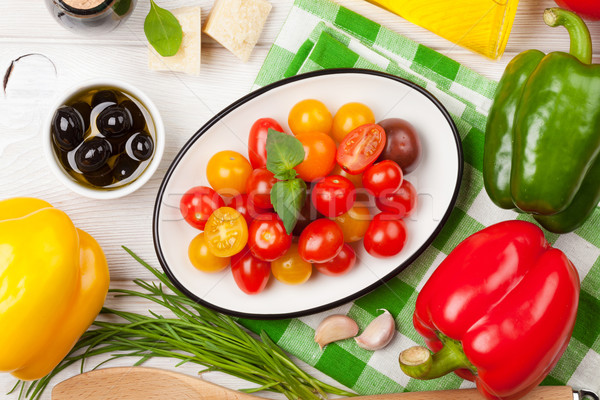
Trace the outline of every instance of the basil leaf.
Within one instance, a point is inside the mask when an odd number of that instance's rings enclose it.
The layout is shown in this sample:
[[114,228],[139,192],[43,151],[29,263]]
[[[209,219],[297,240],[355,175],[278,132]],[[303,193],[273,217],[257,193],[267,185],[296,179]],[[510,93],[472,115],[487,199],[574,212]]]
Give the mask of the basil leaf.
[[293,136],[269,128],[266,141],[267,161],[266,167],[272,174],[283,176],[283,174],[289,174],[292,169],[303,161],[305,156],[304,148],[301,142]]
[[275,178],[279,180],[288,180],[296,178],[296,176],[299,174],[293,169],[289,169],[291,170],[284,171],[274,175]]
[[149,42],[160,55],[164,57],[175,55],[178,51],[182,41],[183,35],[181,25],[174,15],[169,11],[158,6],[151,0],[151,7],[144,23],[144,32]]
[[287,233],[291,234],[297,222],[301,210],[304,205],[306,198],[306,183],[298,177],[290,180],[276,182],[273,186],[270,193],[272,203],[276,212],[283,222]]

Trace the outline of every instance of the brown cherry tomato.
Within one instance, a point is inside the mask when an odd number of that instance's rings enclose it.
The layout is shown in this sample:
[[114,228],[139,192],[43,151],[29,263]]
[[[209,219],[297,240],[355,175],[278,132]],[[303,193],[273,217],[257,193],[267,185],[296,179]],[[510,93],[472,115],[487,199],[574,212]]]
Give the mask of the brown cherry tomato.
[[408,121],[397,118],[391,118],[380,121],[379,124],[385,131],[387,137],[387,141],[383,151],[379,157],[378,161],[387,160],[391,160],[396,162],[406,174],[412,172],[418,165],[421,159],[422,154],[420,138],[416,130]]

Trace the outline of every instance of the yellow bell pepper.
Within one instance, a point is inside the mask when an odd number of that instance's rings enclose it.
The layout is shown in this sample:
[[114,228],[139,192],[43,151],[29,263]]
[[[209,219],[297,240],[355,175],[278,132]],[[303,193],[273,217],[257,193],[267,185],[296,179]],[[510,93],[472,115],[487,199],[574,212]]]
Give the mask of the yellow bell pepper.
[[109,271],[104,253],[95,239],[85,232],[75,227],[67,214],[42,200],[31,198],[12,198],[0,202],[0,371],[7,372],[22,380],[36,380],[49,373],[68,353],[98,315],[105,300],[109,284]]

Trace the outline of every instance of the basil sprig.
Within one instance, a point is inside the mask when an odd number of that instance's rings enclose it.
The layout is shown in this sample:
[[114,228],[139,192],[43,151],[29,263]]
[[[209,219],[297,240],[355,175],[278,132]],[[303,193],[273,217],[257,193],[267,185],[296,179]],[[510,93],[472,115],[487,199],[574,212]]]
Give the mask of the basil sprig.
[[149,42],[161,56],[166,57],[175,55],[179,49],[183,38],[183,34],[181,26],[178,20],[171,12],[156,5],[154,1],[150,0],[151,4],[150,10],[144,22],[144,32]]
[[266,145],[267,155],[267,169],[274,174],[276,179],[280,180],[273,185],[270,194],[271,202],[276,212],[283,222],[287,233],[291,234],[297,222],[301,210],[304,205],[306,198],[306,183],[301,179],[297,177],[297,172],[293,169],[304,160],[305,155],[304,148],[301,142],[293,136],[282,133],[272,129],[268,129]]

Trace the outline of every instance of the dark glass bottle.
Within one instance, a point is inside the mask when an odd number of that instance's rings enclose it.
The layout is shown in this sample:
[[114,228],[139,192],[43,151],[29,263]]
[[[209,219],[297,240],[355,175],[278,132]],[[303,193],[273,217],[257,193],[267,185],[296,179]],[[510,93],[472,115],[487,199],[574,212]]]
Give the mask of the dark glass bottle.
[[137,0],[46,0],[47,5],[52,14],[59,23],[69,30],[79,34],[92,35],[110,32],[125,21],[130,15],[135,7]]

